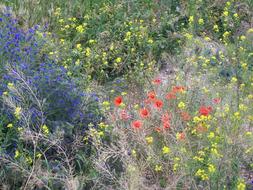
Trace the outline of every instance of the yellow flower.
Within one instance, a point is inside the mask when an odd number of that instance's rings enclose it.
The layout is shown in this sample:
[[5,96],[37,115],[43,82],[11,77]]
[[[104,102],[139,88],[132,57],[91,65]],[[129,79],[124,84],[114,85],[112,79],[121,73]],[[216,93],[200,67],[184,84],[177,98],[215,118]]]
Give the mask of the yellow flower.
[[80,25],[76,27],[77,32],[82,33],[84,32],[84,27],[81,25]]
[[237,78],[236,77],[232,77],[231,82],[236,83],[237,82]]
[[219,28],[217,24],[216,23],[213,27],[213,29],[215,32],[219,32]]
[[16,149],[14,158],[18,158],[20,155],[20,153],[18,149],[17,151]]
[[37,158],[41,158],[42,156],[42,154],[41,153],[37,153],[36,156]]
[[88,46],[85,51],[85,55],[88,57],[90,57],[91,53],[91,50]]
[[152,39],[148,39],[148,43],[151,44],[153,44],[153,40]]
[[15,117],[20,118],[21,111],[21,107],[16,107],[15,112],[14,113]]
[[243,42],[246,38],[246,36],[242,35],[241,37],[240,35],[240,38]]
[[239,181],[237,185],[237,190],[245,190],[246,189],[246,185],[244,181],[243,180],[239,180]]
[[10,122],[7,126],[7,128],[13,128],[13,124],[11,123]]
[[189,22],[192,23],[193,23],[194,19],[194,16],[190,16],[189,18]]
[[153,137],[149,136],[151,137],[146,137],[145,139],[147,143],[148,145],[149,143],[149,145],[153,143]]
[[8,83],[7,86],[9,88],[13,88],[14,86],[14,84],[12,83]]
[[233,14],[234,18],[238,19],[239,15],[236,13]]
[[155,167],[155,171],[158,172],[162,171],[162,166],[160,165],[156,165]]
[[223,14],[226,18],[227,17],[229,13],[228,11],[224,11]]
[[212,164],[208,164],[208,170],[210,173],[214,173],[216,169],[214,165]]
[[89,42],[89,44],[93,44],[96,43],[96,40],[90,39]]
[[202,25],[204,24],[204,21],[201,17],[198,21],[199,24]]
[[171,151],[169,147],[168,146],[164,146],[162,149],[163,154],[169,154]]
[[183,102],[179,102],[178,107],[178,108],[183,109],[185,108],[185,103]]
[[215,137],[215,136],[214,132],[210,132],[208,136],[209,139],[211,139]]
[[118,59],[117,57],[115,61],[117,62],[115,63],[119,63],[122,62],[122,58],[118,57]]
[[135,158],[136,156],[136,152],[133,148],[132,153],[132,154]]
[[8,94],[8,92],[6,90],[4,93],[3,91],[3,95],[7,96]]
[[252,134],[253,133],[249,131],[244,134],[247,136],[251,136]]
[[253,28],[251,28],[247,30],[247,33],[253,33]]
[[42,128],[43,133],[46,135],[50,134],[49,133],[49,128],[45,125],[43,125]]
[[80,44],[76,44],[76,48],[80,51],[82,50],[81,44],[79,43]]
[[29,156],[28,156],[25,158],[27,163],[30,164],[32,164],[33,161],[31,157]]

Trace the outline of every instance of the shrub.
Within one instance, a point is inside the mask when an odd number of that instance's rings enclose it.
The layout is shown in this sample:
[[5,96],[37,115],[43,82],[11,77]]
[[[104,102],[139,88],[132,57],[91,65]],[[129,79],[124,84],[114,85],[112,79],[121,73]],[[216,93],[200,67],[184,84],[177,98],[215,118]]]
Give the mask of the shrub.
[[[90,171],[89,163],[87,159],[93,152],[88,144],[84,144],[83,139],[86,135],[89,123],[93,122],[94,128],[101,117],[98,105],[98,96],[94,93],[86,93],[77,85],[75,81],[68,76],[66,69],[58,65],[52,60],[41,54],[41,48],[44,41],[36,36],[42,32],[37,29],[31,29],[27,31],[22,31],[8,13],[1,16],[1,42],[3,45],[0,54],[3,58],[1,64],[1,105],[1,111],[0,138],[1,144],[0,155],[1,169],[7,173],[2,172],[3,178],[1,181],[4,185],[5,182],[15,189],[21,187],[26,188],[41,187],[54,188],[68,186],[76,172]],[[16,181],[11,179],[13,175],[19,176]],[[56,180],[60,176],[66,180]],[[53,176],[56,171],[57,177]]]

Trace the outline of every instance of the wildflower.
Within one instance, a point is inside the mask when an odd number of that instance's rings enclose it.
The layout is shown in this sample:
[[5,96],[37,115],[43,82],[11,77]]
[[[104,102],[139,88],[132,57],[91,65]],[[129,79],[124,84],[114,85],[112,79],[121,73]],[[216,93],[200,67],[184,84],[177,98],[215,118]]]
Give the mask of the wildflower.
[[199,24],[202,25],[204,24],[204,21],[201,17],[198,21]]
[[80,25],[76,27],[77,32],[82,33],[84,32],[84,27],[81,25]]
[[189,121],[191,118],[191,117],[188,112],[181,112],[180,114],[184,122],[185,121]]
[[149,136],[150,137],[146,137],[145,139],[147,143],[148,144],[152,144],[153,142],[153,137]]
[[189,22],[192,23],[193,23],[194,19],[194,16],[190,16],[189,18]]
[[156,95],[154,91],[152,91],[148,93],[148,98],[152,100],[154,100],[156,96]]
[[172,92],[169,92],[166,96],[167,101],[168,100],[172,99],[176,99],[176,95]]
[[85,55],[88,57],[90,57],[91,53],[91,50],[88,46],[85,51]]
[[142,118],[146,118],[149,117],[149,111],[145,108],[144,108],[140,110],[140,115]]
[[223,14],[226,18],[227,17],[229,13],[228,11],[224,11]]
[[246,38],[243,34],[241,37],[240,35],[240,38],[243,42]]
[[20,153],[18,149],[17,151],[16,149],[14,158],[18,158],[20,155]]
[[13,128],[13,124],[11,123],[10,122],[7,126],[7,128]]
[[49,129],[45,124],[42,126],[42,130],[45,135],[48,135],[49,133]]
[[136,129],[138,129],[142,127],[142,122],[140,120],[136,120],[132,122],[132,127]]
[[119,58],[116,58],[115,62],[117,63],[121,63],[122,62],[122,58],[118,57]]
[[208,180],[209,179],[206,173],[205,174],[205,170],[201,169],[198,169],[196,173],[195,172],[195,176],[202,178],[200,179],[203,180]]
[[14,84],[13,83],[9,83],[7,84],[8,88],[13,88],[14,86]]
[[180,103],[179,101],[178,108],[183,109],[185,108],[185,103],[181,101]]
[[126,110],[122,110],[120,113],[120,117],[122,120],[126,120],[130,118],[130,117]]
[[215,32],[219,32],[219,29],[217,24],[216,23],[213,27],[213,29]]
[[238,13],[234,13],[233,15],[235,19],[238,19],[239,17]]
[[208,136],[209,139],[211,139],[215,137],[215,136],[214,132],[210,132]]
[[153,80],[153,83],[157,85],[161,84],[162,80],[159,78],[157,78]]
[[210,173],[214,173],[216,169],[214,165],[212,164],[208,164],[208,170]]
[[36,153],[36,158],[40,159],[42,156],[42,154],[40,153]]
[[135,158],[136,156],[137,155],[135,150],[133,149],[131,153]]
[[218,104],[221,102],[221,98],[214,98],[213,101],[213,103]]
[[152,39],[148,39],[148,43],[151,44],[153,44],[153,40]]
[[185,138],[185,134],[182,132],[178,133],[176,135],[177,140],[184,140]]
[[169,147],[168,146],[164,146],[162,149],[163,154],[169,154],[171,151]]
[[209,115],[212,110],[212,107],[208,106],[209,107],[203,106],[202,105],[199,109],[199,111],[200,115],[207,116]]
[[115,106],[120,106],[123,102],[123,98],[120,96],[116,97],[115,96],[114,102]]
[[177,93],[181,93],[185,91],[185,87],[181,86],[175,86],[172,88],[172,92]]
[[161,100],[157,99],[158,100],[155,100],[154,104],[155,108],[160,109],[163,107],[163,102]]
[[246,185],[244,181],[243,180],[239,180],[239,181],[237,185],[237,190],[245,190],[246,189]]
[[31,157],[29,156],[28,155],[25,159],[28,164],[32,164],[32,162],[33,162]]
[[20,118],[21,111],[21,107],[16,107],[15,112],[14,113],[15,117]]
[[81,44],[76,44],[76,48],[80,51],[82,50]]
[[8,94],[8,92],[6,90],[4,93],[3,91],[3,95],[7,96]]
[[161,119],[163,126],[164,129],[169,129],[170,127],[170,115],[168,113],[164,113],[166,114],[163,114]]
[[162,166],[160,165],[156,165],[155,167],[155,171],[158,172],[162,171]]

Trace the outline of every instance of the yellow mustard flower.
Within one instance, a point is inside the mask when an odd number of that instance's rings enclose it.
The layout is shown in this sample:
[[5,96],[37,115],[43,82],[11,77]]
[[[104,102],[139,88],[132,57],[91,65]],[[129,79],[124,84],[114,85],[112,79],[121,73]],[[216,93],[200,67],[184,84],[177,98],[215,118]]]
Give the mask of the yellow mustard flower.
[[168,154],[172,151],[171,150],[168,146],[164,146],[162,149],[163,154]]

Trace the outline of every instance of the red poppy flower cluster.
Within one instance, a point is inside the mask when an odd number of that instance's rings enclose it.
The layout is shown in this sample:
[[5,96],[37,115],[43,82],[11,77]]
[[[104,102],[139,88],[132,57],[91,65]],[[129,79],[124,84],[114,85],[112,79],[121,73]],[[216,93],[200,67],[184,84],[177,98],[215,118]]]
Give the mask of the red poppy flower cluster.
[[141,128],[143,124],[142,121],[138,120],[136,120],[132,122],[132,127],[136,129],[137,129]]
[[168,113],[164,113],[166,114],[163,114],[161,119],[162,123],[164,129],[169,129],[171,125],[170,126],[171,117]]
[[176,99],[176,95],[177,93],[181,93],[185,91],[187,89],[185,87],[181,86],[175,86],[171,89],[173,90],[167,94],[166,97],[167,100]]
[[139,111],[140,117],[144,118],[148,118],[150,114],[148,109],[144,108]]
[[114,102],[115,106],[120,106],[123,102],[123,98],[121,96],[117,96],[116,98],[115,96]]
[[211,113],[209,112],[212,112],[212,107],[210,106],[201,106],[199,109],[199,111],[200,115],[207,116]]
[[162,82],[163,81],[159,78],[157,78],[153,80],[153,84],[160,85]]

